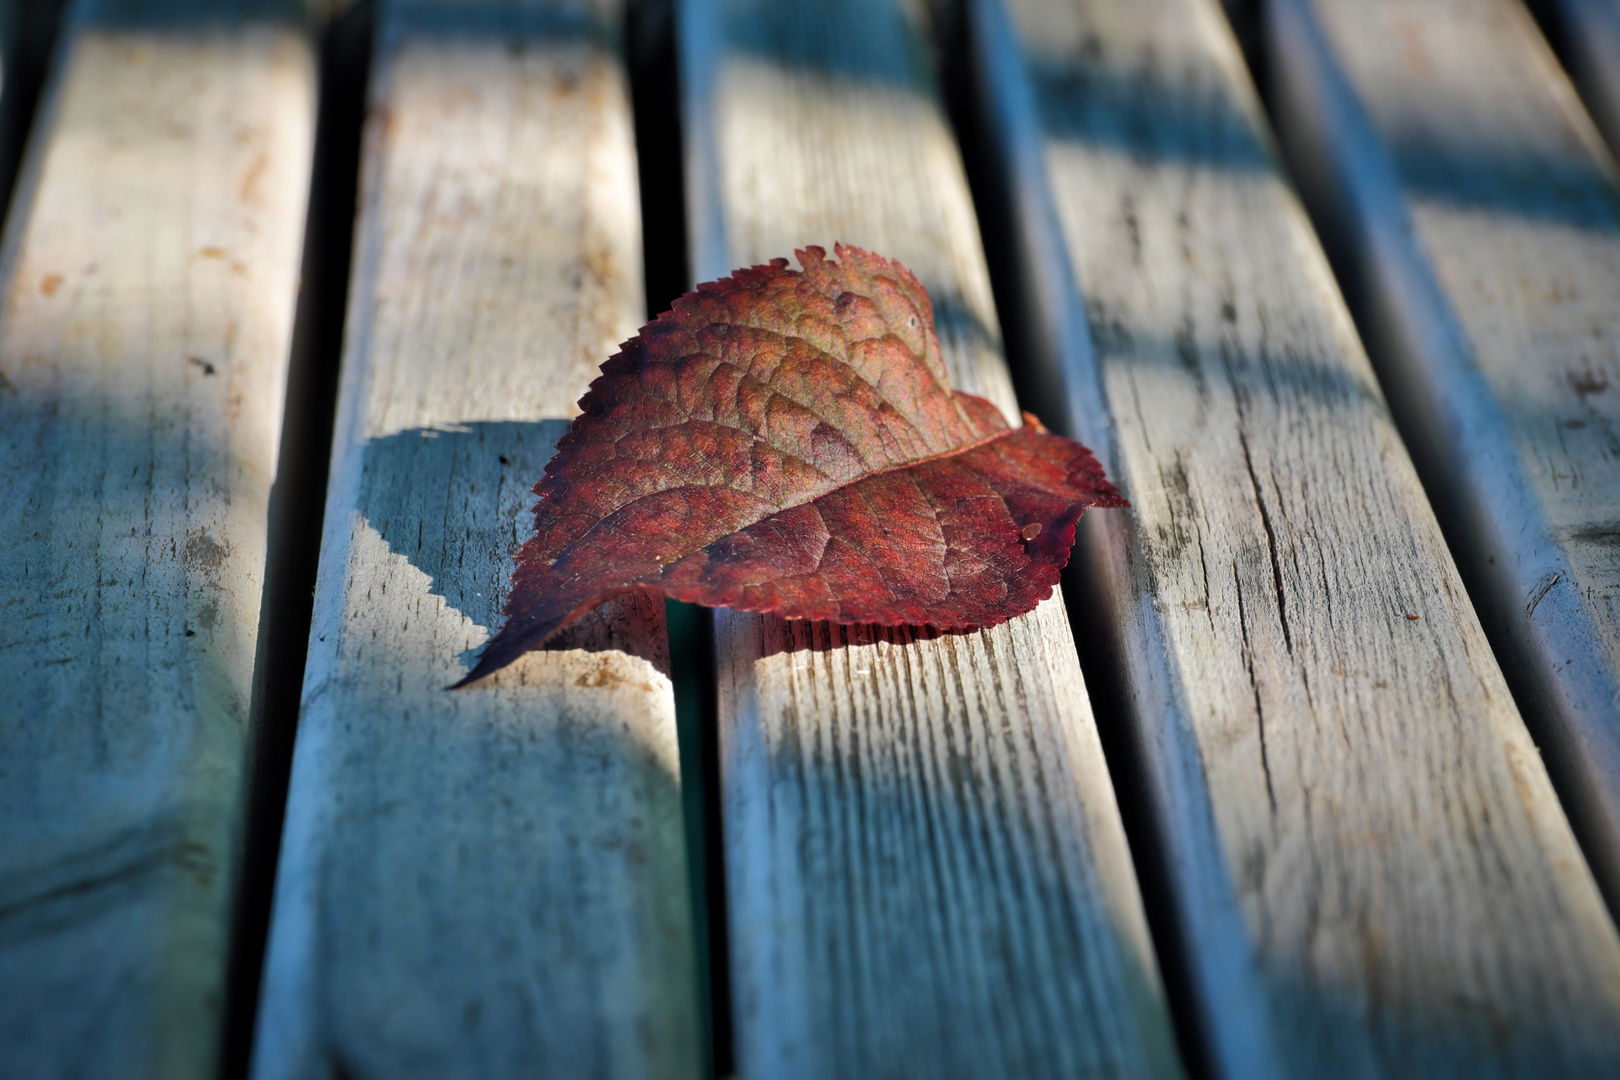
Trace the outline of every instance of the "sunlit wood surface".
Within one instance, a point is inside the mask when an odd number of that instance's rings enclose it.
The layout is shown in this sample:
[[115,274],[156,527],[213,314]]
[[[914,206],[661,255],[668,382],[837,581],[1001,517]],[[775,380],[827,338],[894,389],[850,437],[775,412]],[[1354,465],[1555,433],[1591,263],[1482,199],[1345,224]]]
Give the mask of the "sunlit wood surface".
[[382,3],[379,7],[350,305],[321,563],[252,1075],[259,1080],[300,1077],[591,1076],[694,1077],[701,1067],[697,991],[663,603],[649,598],[624,599],[596,613],[555,650],[534,654],[470,688],[448,693],[499,621],[513,554],[532,529],[531,491],[597,365],[644,320],[635,157],[615,5]]

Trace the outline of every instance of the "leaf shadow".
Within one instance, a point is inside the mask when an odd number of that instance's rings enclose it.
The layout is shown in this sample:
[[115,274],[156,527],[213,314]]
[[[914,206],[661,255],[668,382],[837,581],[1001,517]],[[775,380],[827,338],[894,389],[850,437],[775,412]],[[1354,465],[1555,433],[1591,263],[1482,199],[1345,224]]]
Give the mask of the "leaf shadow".
[[[510,585],[513,555],[532,532],[533,484],[540,480],[557,442],[570,428],[570,420],[551,419],[536,421],[483,421],[429,428],[411,428],[366,442],[357,508],[393,551],[431,579],[429,591],[472,622],[493,632],[503,621],[501,610]],[[621,651],[648,661],[666,674],[669,667],[666,635],[637,633],[633,622],[617,617],[630,607],[646,604],[646,596],[630,594],[606,603],[548,640],[544,650]],[[481,643],[458,654],[458,661],[469,670],[484,647]]]
[[781,618],[764,614],[759,619],[762,642],[759,654],[761,658],[802,652],[825,653],[852,647],[868,646],[880,643],[901,646],[948,637],[960,637],[978,634],[979,630],[946,630],[935,627],[906,625],[891,626],[869,623],[849,624]]

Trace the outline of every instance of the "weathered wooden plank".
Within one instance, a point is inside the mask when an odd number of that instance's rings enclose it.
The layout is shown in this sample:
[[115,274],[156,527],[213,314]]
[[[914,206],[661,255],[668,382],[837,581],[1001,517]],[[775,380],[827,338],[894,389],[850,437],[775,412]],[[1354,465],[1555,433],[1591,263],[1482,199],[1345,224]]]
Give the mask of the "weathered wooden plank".
[[535,654],[471,688],[447,694],[498,622],[513,553],[532,528],[530,491],[598,364],[644,320],[634,148],[615,3],[490,2],[391,2],[380,5],[348,330],[322,556],[253,1070],[254,1077],[510,1075],[692,1077],[702,1064],[675,731],[662,603],[640,596],[602,610],[557,650]]
[[[738,1074],[749,1077],[1175,1075],[1180,1072],[1133,872],[1060,596],[992,632],[939,637],[780,621],[724,611],[717,615],[723,824]],[[932,293],[953,385],[988,396],[1016,417],[971,200],[914,9],[891,2],[695,2],[678,9],[694,275],[705,280],[811,243],[850,242],[903,260]]]
[[1620,903],[1620,395],[1620,199],[1616,169],[1542,38],[1521,7],[1506,0],[1448,1],[1423,7],[1382,2],[1331,13],[1289,3],[1273,8],[1269,28],[1287,139],[1319,216],[1333,222],[1371,347],[1459,560],[1610,904]]
[[192,4],[203,25],[178,27],[171,3],[77,3],[62,39],[0,254],[0,458],[7,475],[0,510],[0,1016],[7,1076],[212,1077],[217,1062],[231,913],[241,857],[245,740],[254,719],[253,680],[268,527],[308,187],[314,116],[314,68],[298,5]]
[[1620,1063],[1620,942],[1480,627],[1310,227],[1274,162],[1260,106],[1219,8],[1208,0],[1014,0],[1010,27],[996,4],[977,3],[980,83],[1018,207],[1021,255],[1043,353],[1080,436],[1098,447],[1134,505],[1129,514],[1096,516],[1086,558],[1124,700],[1135,775],[1159,842],[1180,975],[1212,1072],[1229,1077],[1599,1075]]

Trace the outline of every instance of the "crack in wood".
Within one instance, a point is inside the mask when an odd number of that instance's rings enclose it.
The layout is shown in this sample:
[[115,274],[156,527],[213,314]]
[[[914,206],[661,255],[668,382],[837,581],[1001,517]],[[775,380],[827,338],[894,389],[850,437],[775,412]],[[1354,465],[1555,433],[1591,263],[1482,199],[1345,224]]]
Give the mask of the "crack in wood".
[[1256,711],[1261,763],[1271,813],[1274,818],[1277,812],[1277,803],[1269,761],[1269,752],[1267,742],[1264,708],[1254,668],[1253,653],[1250,640],[1246,607],[1244,602],[1242,583],[1236,559],[1231,566],[1236,593],[1243,646],[1243,657]]
[[1276,536],[1269,511],[1258,482],[1246,434],[1240,430],[1238,436],[1247,470],[1267,540],[1267,548],[1276,594],[1278,613],[1286,647],[1291,657],[1294,651],[1280,566],[1277,554]]

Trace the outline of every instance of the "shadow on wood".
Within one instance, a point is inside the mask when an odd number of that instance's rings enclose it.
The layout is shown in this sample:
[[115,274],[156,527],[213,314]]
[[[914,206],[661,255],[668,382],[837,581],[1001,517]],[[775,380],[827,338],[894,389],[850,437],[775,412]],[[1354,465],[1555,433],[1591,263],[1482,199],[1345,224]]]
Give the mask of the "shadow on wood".
[[[403,431],[368,441],[364,453],[364,482],[357,508],[393,551],[429,578],[428,592],[479,627],[492,631],[504,621],[500,609],[510,585],[511,557],[533,532],[532,508],[538,500],[530,488],[540,480],[558,439],[570,429],[569,420],[487,421]],[[667,676],[669,661],[665,636],[626,633],[614,613],[647,607],[647,599],[626,598],[605,605],[548,640],[546,650],[622,651],[643,659]],[[419,483],[426,476],[443,477],[454,494],[446,505],[443,493]],[[482,646],[462,650],[457,659],[470,667]],[[488,558],[491,552],[506,553],[506,561]]]

